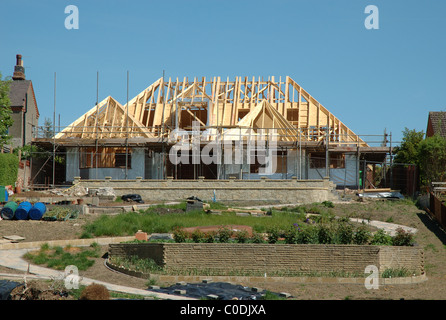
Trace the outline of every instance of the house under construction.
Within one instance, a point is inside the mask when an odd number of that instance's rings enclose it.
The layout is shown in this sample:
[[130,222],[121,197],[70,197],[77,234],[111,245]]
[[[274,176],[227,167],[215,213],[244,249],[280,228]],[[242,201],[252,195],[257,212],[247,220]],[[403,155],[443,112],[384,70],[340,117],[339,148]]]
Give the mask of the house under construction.
[[[138,177],[145,179],[197,179],[201,177],[208,179],[258,179],[262,176],[272,179],[320,179],[327,177],[340,187],[365,187],[368,180],[369,186],[373,186],[371,179],[361,178],[361,172],[373,171],[374,166],[368,164],[384,163],[391,149],[387,146],[385,136],[383,145],[373,147],[363,140],[291,78],[287,76],[283,79],[271,77],[266,80],[262,78],[237,77],[233,80],[216,77],[209,79],[168,79],[160,78],[124,105],[109,96],[94,106],[78,119],[52,137],[43,137],[36,132],[35,144],[65,155],[64,175],[57,174],[58,183],[71,182],[76,176],[85,179],[134,179]],[[270,155],[276,161],[274,171],[265,171],[265,161],[260,161],[262,155]],[[179,155],[176,148],[182,152],[182,161],[171,161]],[[203,152],[213,160],[203,159]]]

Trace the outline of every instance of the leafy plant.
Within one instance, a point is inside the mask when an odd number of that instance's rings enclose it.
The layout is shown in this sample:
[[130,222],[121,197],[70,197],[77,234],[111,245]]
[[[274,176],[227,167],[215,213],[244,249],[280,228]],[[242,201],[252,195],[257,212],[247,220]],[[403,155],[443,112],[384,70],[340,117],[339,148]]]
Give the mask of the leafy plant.
[[264,239],[263,235],[259,234],[261,233],[254,232],[252,237],[251,238],[251,242],[254,243],[265,243],[265,239]]
[[178,227],[173,230],[173,235],[175,242],[180,243],[186,242],[187,238],[188,238],[188,234],[182,228]]
[[333,202],[329,201],[324,201],[323,200],[322,205],[328,208],[334,208],[334,206]]
[[396,230],[396,234],[393,238],[392,240],[392,244],[395,246],[411,246],[415,243],[414,242],[413,234],[401,228],[397,228]]
[[285,243],[290,244],[294,244],[298,243],[299,235],[299,231],[300,229],[297,224],[295,225],[294,225],[285,231],[284,234]]
[[392,245],[392,236],[391,236],[384,231],[383,229],[379,229],[373,236],[370,243],[372,245]]
[[350,244],[353,240],[353,227],[349,222],[341,221],[338,223],[337,230],[337,235],[336,233],[337,242],[341,244]]
[[411,275],[411,273],[407,268],[403,267],[401,268],[389,268],[383,271],[382,276],[381,274],[382,278],[384,278],[407,277]]
[[[0,185],[4,186],[6,185],[10,185],[14,186],[17,179],[18,173],[19,161],[17,156],[13,154],[7,153],[0,153]],[[1,144],[1,137],[0,142]]]
[[353,237],[353,243],[359,245],[363,245],[368,243],[371,237],[371,233],[364,224],[355,230]]
[[228,243],[231,238],[233,234],[233,231],[227,227],[223,227],[218,230],[218,241],[221,243]]
[[248,241],[249,237],[249,235],[247,231],[246,230],[242,230],[237,232],[236,231],[235,237],[237,242],[240,243],[246,243]]
[[269,229],[268,234],[268,243],[273,244],[277,243],[277,242],[279,239],[281,233],[279,228],[277,227],[273,227]]
[[204,238],[204,242],[208,243],[212,243],[215,242],[216,233],[214,231],[210,231],[210,232],[205,233]]
[[66,266],[75,265],[80,270],[86,270],[94,264],[94,260],[88,259],[90,258],[99,257],[99,250],[98,246],[89,246],[91,247],[77,250],[72,250],[72,246],[67,246],[63,248],[59,246],[53,247],[49,247],[48,244],[40,247],[39,251],[34,253],[28,252],[24,257],[28,260],[36,264],[45,265],[49,268],[60,270],[64,270]]
[[2,81],[2,75],[0,72],[0,148],[1,148],[10,141],[11,137],[8,133],[8,129],[13,125],[12,111],[10,107],[11,102],[9,96],[11,80],[9,77]]
[[332,231],[327,225],[323,224],[322,224],[318,226],[318,243],[323,244],[328,244],[333,243],[333,236],[334,236]]
[[197,229],[193,231],[191,235],[192,241],[196,243],[200,243],[205,242],[205,235],[201,230]]

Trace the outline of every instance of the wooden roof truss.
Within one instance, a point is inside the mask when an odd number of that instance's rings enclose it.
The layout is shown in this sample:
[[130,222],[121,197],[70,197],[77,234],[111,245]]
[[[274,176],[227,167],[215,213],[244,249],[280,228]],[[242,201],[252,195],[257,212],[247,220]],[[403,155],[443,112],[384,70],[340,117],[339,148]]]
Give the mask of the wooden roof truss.
[[[182,127],[184,116],[199,122],[202,127],[223,129],[237,127],[250,121],[241,121],[247,115],[253,121],[254,111],[261,104],[265,115],[273,117],[274,125],[286,131],[286,137],[282,140],[288,140],[289,130],[296,129],[302,132],[301,139],[309,141],[322,141],[328,133],[330,144],[367,146],[366,143],[290,77],[286,76],[285,79],[272,77],[266,79],[260,78],[236,77],[232,81],[218,77],[196,79],[190,80],[186,77],[167,80],[160,78],[123,106],[111,97],[107,98],[78,119],[55,137],[58,138],[76,137],[81,138],[101,138],[126,137],[128,133],[134,137],[138,135],[142,137],[159,137],[163,134],[167,135],[174,128],[187,129]],[[127,130],[127,114],[129,122],[129,132]]]

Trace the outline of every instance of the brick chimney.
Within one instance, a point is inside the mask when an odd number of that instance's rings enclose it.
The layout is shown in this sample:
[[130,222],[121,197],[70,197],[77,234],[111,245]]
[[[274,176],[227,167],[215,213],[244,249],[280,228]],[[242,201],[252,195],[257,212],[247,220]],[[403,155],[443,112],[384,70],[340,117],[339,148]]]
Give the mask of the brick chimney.
[[14,71],[12,79],[15,80],[25,80],[25,69],[23,66],[22,56],[19,54],[17,54],[16,57],[16,64],[14,68]]

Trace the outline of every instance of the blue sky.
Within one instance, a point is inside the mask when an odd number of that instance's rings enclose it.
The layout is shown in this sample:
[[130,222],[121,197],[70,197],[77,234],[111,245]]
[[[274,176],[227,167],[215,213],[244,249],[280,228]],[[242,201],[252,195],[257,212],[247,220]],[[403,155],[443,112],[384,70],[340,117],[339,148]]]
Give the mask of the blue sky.
[[[32,79],[41,116],[39,122],[42,126],[45,118],[53,119],[54,101],[54,72],[57,76],[56,103],[56,122],[60,114],[61,126],[69,124],[91,108],[96,102],[96,78],[99,71],[99,101],[110,95],[124,104],[127,98],[127,70],[129,74],[129,100],[163,75],[174,78],[212,77],[259,76],[291,77],[356,133],[362,135],[379,135],[386,131],[391,132],[395,143],[401,140],[404,128],[426,131],[428,111],[446,111],[445,95],[446,81],[446,23],[446,0],[278,0],[274,1],[252,0],[125,1],[111,0],[80,1],[72,0],[42,1],[28,0],[14,1],[0,0],[0,71],[4,77],[12,76],[16,54],[22,53],[27,79]],[[76,5],[79,10],[79,30],[66,30],[64,23],[68,15],[64,11],[67,5]],[[369,14],[364,12],[367,5],[375,5],[379,10],[379,29],[367,30],[363,23]]]

